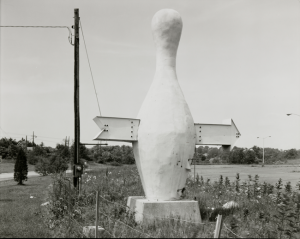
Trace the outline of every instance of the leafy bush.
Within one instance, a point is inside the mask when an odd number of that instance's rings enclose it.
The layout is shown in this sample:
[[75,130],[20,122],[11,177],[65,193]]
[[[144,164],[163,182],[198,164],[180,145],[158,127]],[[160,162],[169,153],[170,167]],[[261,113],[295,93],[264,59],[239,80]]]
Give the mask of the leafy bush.
[[50,162],[48,158],[44,157],[40,157],[39,156],[38,161],[35,166],[35,171],[40,174],[40,175],[45,176],[51,173],[50,170],[51,172],[50,166]]
[[38,162],[35,167],[35,171],[44,176],[51,174],[55,174],[63,172],[67,170],[68,168],[68,160],[57,155],[53,155],[49,157],[40,157],[38,158]]
[[36,156],[33,151],[30,151],[27,153],[28,163],[32,165],[36,165],[37,161],[38,163],[39,157],[40,156]]

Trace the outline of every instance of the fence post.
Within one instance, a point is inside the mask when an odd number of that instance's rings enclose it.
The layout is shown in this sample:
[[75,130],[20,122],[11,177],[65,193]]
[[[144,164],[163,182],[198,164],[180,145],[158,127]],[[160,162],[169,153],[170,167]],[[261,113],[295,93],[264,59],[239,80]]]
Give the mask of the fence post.
[[222,215],[218,214],[217,219],[216,226],[214,234],[214,238],[220,238],[222,226]]
[[99,212],[98,214],[99,202],[99,191],[97,191],[96,194],[96,215],[95,230],[95,238],[98,238],[98,220]]
[[68,194],[68,198],[69,206],[68,204],[69,218],[69,227],[68,234],[68,238],[70,238],[71,224],[71,187],[70,180],[68,180],[69,184]]

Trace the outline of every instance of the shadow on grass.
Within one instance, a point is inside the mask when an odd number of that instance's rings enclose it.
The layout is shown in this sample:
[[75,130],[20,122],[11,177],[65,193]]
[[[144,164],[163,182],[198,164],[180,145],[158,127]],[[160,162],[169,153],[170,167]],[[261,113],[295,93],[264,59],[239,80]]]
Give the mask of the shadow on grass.
[[32,187],[40,185],[38,184],[20,184],[22,185],[18,184],[16,184],[11,186],[15,186],[26,187]]
[[15,200],[9,199],[0,199],[0,202],[11,202]]

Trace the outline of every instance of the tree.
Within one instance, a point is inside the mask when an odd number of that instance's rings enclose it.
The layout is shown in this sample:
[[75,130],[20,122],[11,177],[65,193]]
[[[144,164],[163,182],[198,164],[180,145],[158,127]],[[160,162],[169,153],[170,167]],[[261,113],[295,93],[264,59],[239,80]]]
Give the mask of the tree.
[[208,158],[209,159],[217,157],[219,155],[219,151],[218,148],[213,147],[212,149],[211,147],[208,151],[207,159]]
[[15,163],[14,172],[14,180],[18,182],[19,185],[22,185],[24,180],[27,181],[28,167],[27,162],[27,158],[25,152],[20,148],[18,152],[17,158]]
[[28,151],[27,154],[28,159],[28,163],[32,165],[36,165],[36,164],[38,161],[40,157],[47,157],[47,149],[45,149],[45,148],[38,145],[36,145],[33,149],[32,151]]
[[262,148],[261,148],[257,146],[253,146],[251,149],[255,152],[255,156],[259,159],[262,159]]
[[298,153],[296,149],[288,149],[290,150],[286,150],[284,153],[284,158],[287,159],[296,159],[298,157]]
[[[79,145],[79,159],[81,159],[81,158],[86,160],[88,161],[92,161],[91,157],[89,156],[89,152],[88,148],[84,145]],[[72,160],[73,162],[74,156],[74,143],[73,143],[70,149],[70,152]]]
[[56,154],[63,158],[68,159],[70,158],[70,152],[69,147],[63,144],[57,144],[56,147]]
[[244,159],[242,160],[245,160],[241,163],[252,164],[256,162],[256,155],[254,151],[255,150],[250,149],[246,151],[244,155]]
[[112,159],[114,162],[121,163],[122,161],[123,152],[121,150],[120,146],[115,146],[112,151],[111,153]]
[[52,173],[60,173],[66,171],[68,168],[68,159],[66,158],[61,157],[57,155],[54,155],[50,157],[50,170],[48,170]]
[[8,153],[11,158],[16,158],[16,157],[18,153],[18,148],[15,144],[11,144],[9,145],[7,151],[8,149]]
[[244,162],[244,149],[242,148],[234,147],[232,151],[230,152],[229,157],[229,162],[235,164],[240,164]]
[[134,164],[135,162],[135,160],[132,147],[123,145],[121,146],[122,154],[122,163],[125,164]]
[[108,151],[104,151],[102,154],[101,160],[102,158],[102,163],[104,163],[112,161],[111,153]]

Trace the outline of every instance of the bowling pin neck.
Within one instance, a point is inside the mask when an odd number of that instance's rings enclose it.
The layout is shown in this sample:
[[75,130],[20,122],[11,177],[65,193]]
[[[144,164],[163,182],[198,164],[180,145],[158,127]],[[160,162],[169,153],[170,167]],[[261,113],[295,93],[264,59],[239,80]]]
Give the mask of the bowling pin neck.
[[176,65],[176,56],[182,30],[182,21],[179,13],[171,9],[162,9],[155,14],[152,20],[152,29],[153,39],[156,46],[156,71],[168,71],[175,71]]
[[169,55],[171,54],[166,54],[166,52],[162,50],[158,49],[157,48],[156,57],[156,70],[167,70],[167,69],[176,71],[176,54],[175,52],[175,56]]

